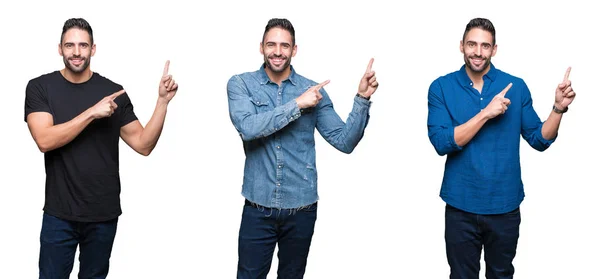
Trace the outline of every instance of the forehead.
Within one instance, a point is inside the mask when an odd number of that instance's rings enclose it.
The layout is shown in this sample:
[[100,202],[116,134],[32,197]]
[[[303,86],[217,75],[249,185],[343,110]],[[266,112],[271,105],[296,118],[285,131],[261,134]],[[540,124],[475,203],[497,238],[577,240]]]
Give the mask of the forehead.
[[469,30],[465,36],[464,42],[468,42],[469,41],[481,43],[487,43],[492,44],[493,42],[493,38],[491,32],[484,30],[480,28],[474,28],[470,30]]
[[270,42],[283,43],[287,43],[292,44],[292,37],[289,31],[279,27],[275,27],[273,28],[272,28],[265,34],[263,43]]
[[70,42],[73,43],[77,43],[84,42],[91,43],[90,37],[88,32],[84,30],[77,28],[72,28],[68,30],[64,34],[62,43]]

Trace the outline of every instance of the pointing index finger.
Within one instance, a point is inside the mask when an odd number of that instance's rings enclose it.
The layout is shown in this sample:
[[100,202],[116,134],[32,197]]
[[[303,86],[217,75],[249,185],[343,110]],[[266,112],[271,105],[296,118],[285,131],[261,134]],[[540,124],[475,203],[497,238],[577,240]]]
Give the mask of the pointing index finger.
[[319,90],[329,83],[330,81],[331,80],[327,80],[315,86],[315,89]]
[[123,88],[122,90],[121,90],[110,95],[110,99],[112,100],[116,99],[116,98],[126,92],[125,91]]
[[569,80],[570,70],[571,72],[571,67],[568,67],[568,68],[564,76],[564,78],[563,82],[567,82]]
[[168,74],[170,62],[170,60],[167,60],[165,64],[163,72],[163,76],[169,75]]
[[370,73],[372,71],[371,68],[372,70],[372,65],[374,61],[374,58],[371,58],[367,67],[366,72],[366,73]]
[[509,83],[498,95],[504,98],[504,97],[509,89],[512,87],[512,83]]

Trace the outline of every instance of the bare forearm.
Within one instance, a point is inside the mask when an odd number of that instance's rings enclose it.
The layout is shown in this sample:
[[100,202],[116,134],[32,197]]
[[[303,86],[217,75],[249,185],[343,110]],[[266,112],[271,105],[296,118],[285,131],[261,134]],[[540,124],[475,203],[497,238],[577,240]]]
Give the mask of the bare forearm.
[[67,144],[76,138],[93,120],[93,118],[87,109],[75,118],[67,122],[41,129],[33,136],[40,150],[44,153],[61,147]]
[[542,131],[541,132],[544,139],[549,140],[556,138],[562,117],[562,114],[557,113],[553,111],[551,111],[550,115],[544,123],[542,127]]
[[159,99],[157,102],[154,112],[151,118],[144,129],[140,137],[140,141],[141,153],[148,155],[153,150],[156,145],[161,134],[166,116],[168,103]]
[[484,115],[483,111],[473,117],[465,123],[454,128],[454,138],[457,145],[462,147],[466,145],[478,132],[487,121],[487,119]]

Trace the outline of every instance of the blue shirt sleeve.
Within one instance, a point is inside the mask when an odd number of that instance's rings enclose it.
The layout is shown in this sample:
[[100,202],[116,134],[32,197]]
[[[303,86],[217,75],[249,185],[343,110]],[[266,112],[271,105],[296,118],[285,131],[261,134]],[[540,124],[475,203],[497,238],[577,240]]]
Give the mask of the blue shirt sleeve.
[[300,110],[294,99],[287,103],[268,111],[258,113],[257,106],[263,105],[253,101],[243,80],[239,75],[234,75],[228,82],[227,87],[229,110],[230,118],[234,126],[244,141],[248,141],[268,136],[283,128],[287,125],[300,117]]
[[351,153],[358,144],[362,138],[369,119],[369,111],[371,102],[357,96],[354,99],[353,107],[345,123],[342,120],[335,111],[331,100],[325,90],[321,89],[320,91],[323,97],[319,103],[317,114],[317,120],[316,127],[319,132],[327,142],[340,151],[347,154]]
[[521,93],[522,103],[522,113],[521,134],[523,138],[530,146],[539,151],[543,151],[547,149],[556,139],[556,138],[548,140],[543,137],[541,131],[542,131],[543,123],[534,109],[531,94],[526,84],[523,81],[523,89]]
[[454,138],[454,125],[447,107],[440,83],[439,79],[431,83],[428,94],[428,118],[427,122],[428,130],[428,136],[437,153],[441,156],[454,152],[462,150],[462,147],[457,145]]

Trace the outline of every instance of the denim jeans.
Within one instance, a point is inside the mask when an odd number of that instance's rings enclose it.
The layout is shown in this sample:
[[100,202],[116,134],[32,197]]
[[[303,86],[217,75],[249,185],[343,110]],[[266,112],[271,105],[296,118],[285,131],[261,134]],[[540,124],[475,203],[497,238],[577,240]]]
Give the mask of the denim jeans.
[[484,215],[469,213],[446,204],[445,219],[445,234],[447,258],[451,269],[450,278],[471,279],[479,278],[481,252],[483,245],[486,268],[485,276],[489,279],[506,279],[513,278],[514,270],[512,263],[516,253],[521,217],[519,208],[505,214],[489,215]]
[[239,235],[239,242],[238,251],[239,257],[237,279],[264,279],[269,272],[276,243],[278,246],[278,253],[279,265],[277,273],[279,279],[298,279],[303,278],[317,215],[317,203],[300,209],[275,209],[258,206],[246,201],[243,211]]
[[41,242],[39,264],[39,279],[68,279],[73,268],[75,254],[78,244],[80,251],[79,260],[80,264],[79,279],[102,279],[107,277],[109,266],[109,261],[116,232],[117,226],[118,218],[104,222],[78,222],[66,220],[44,213],[40,241]]

